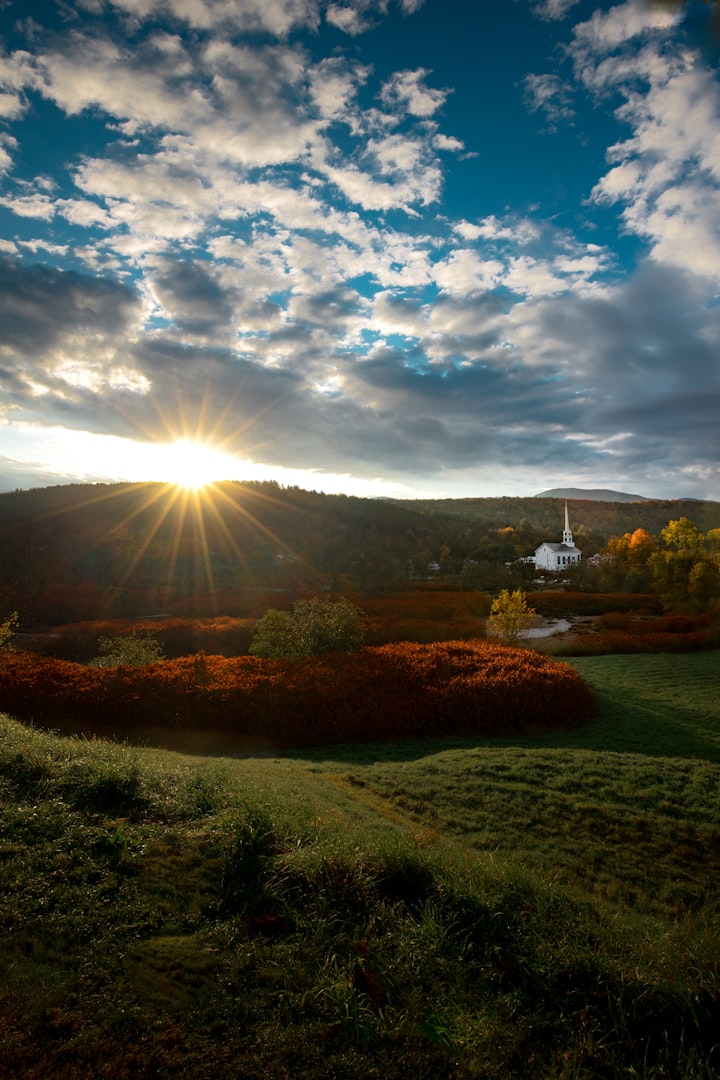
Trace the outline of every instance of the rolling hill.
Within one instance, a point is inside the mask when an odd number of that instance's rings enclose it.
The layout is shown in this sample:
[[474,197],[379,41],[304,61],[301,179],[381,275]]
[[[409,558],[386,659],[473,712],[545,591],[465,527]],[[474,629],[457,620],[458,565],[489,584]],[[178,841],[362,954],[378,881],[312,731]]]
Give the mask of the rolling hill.
[[539,498],[550,498],[577,499],[611,502],[643,502],[652,501],[643,496],[607,489],[556,488],[544,491],[534,497]]

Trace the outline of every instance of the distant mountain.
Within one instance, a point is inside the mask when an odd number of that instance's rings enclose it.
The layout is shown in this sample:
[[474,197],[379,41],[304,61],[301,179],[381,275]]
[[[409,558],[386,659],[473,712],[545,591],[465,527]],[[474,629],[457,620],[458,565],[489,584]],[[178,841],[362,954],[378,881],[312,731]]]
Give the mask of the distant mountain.
[[580,499],[594,501],[619,502],[648,502],[652,500],[637,494],[633,494],[606,489],[557,488],[544,491],[534,497],[539,498],[551,498]]

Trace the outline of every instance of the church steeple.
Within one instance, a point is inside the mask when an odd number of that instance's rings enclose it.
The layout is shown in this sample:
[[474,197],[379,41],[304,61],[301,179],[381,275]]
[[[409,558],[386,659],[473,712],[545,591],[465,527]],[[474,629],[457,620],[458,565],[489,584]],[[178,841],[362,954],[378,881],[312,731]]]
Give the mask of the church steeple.
[[565,502],[565,525],[563,533],[562,543],[572,547],[574,546],[573,538],[569,523],[569,518],[567,502]]

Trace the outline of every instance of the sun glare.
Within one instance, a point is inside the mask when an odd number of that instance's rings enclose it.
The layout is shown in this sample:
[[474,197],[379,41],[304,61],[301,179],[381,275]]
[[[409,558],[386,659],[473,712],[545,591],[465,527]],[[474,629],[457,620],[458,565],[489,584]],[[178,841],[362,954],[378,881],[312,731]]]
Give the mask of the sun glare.
[[215,481],[227,478],[229,471],[229,462],[226,455],[203,444],[181,439],[163,449],[162,479],[190,490],[199,490]]

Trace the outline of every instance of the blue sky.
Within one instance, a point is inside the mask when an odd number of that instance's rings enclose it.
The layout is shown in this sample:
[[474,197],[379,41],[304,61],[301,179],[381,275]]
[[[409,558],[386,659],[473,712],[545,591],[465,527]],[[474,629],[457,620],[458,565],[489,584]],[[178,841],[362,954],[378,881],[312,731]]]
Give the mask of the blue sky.
[[319,490],[413,498],[530,494],[555,486],[610,487],[656,497],[720,498],[720,104],[717,13],[698,0],[682,4],[635,0],[617,4],[567,0],[286,0],[4,0],[0,19],[0,491],[80,479],[270,478]]

